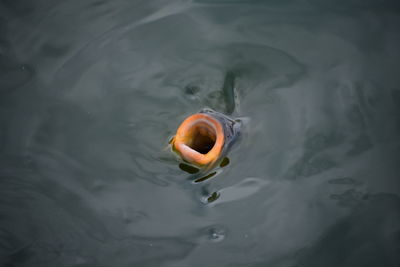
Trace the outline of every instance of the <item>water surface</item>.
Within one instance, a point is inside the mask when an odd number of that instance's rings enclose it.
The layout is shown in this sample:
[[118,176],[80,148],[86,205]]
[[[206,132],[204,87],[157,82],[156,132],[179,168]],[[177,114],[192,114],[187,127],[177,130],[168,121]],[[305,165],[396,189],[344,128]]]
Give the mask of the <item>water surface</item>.
[[[400,9],[397,1],[337,1],[333,4],[318,0],[282,1],[199,0],[195,1],[38,1],[2,0],[0,4],[0,266],[270,266],[274,267],[327,266],[400,266],[400,184],[399,179],[400,137]],[[193,184],[166,146],[180,123],[185,117],[207,107],[221,111],[233,109],[224,102],[223,87],[226,73],[234,73],[237,103],[233,116],[247,118],[242,138],[229,154],[230,163],[209,180]]]

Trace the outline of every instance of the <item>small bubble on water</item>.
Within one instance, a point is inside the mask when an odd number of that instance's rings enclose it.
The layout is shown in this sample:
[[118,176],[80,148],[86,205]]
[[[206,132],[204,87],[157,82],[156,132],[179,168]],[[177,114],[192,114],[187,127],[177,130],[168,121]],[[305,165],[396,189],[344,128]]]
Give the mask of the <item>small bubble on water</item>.
[[225,239],[226,233],[225,229],[221,228],[212,228],[210,229],[209,230],[209,240],[213,242],[220,242]]

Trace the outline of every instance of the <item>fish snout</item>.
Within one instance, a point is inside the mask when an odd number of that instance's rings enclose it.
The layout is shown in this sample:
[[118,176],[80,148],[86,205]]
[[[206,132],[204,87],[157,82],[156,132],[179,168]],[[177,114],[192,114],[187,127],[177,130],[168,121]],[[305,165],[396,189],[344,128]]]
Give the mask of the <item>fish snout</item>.
[[225,143],[225,136],[223,124],[211,115],[206,113],[197,113],[186,118],[179,127],[175,136],[172,142],[173,149],[179,153],[183,160],[198,166],[203,166],[217,161],[221,157]]

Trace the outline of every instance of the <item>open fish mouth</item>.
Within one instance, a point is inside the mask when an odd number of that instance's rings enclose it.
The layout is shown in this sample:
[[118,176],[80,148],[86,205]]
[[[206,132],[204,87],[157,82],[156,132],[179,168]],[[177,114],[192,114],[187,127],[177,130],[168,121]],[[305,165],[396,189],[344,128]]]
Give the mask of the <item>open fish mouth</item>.
[[203,167],[206,165],[211,167],[216,163],[223,159],[238,135],[241,126],[240,122],[231,119],[227,116],[221,113],[208,109],[204,109],[199,112],[188,117],[184,120],[178,128],[176,134],[171,142],[173,150],[177,152],[184,161],[199,167]]
[[204,113],[197,113],[186,118],[179,127],[172,143],[173,148],[177,151],[184,160],[195,165],[201,166],[209,164],[219,159],[224,147],[225,139],[224,127],[220,121],[211,115]]

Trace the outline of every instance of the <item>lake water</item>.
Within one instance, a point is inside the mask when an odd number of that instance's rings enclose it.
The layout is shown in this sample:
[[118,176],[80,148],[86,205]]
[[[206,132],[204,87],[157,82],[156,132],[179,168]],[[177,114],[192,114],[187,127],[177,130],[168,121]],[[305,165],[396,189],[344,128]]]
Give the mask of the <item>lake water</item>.
[[[120,266],[270,266],[274,267],[361,266],[398,267],[400,263],[400,6],[398,1],[349,0],[331,1],[303,0],[242,1],[238,0],[158,1],[97,1],[1,0],[0,5],[0,266],[90,266],[97,267]],[[211,178],[200,183],[193,183],[190,175],[179,168],[179,162],[167,145],[182,120],[206,106],[222,112],[226,107],[221,89],[227,72],[235,72],[236,108],[232,116],[246,120],[240,139],[229,154],[230,163]]]

